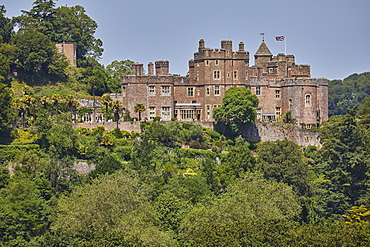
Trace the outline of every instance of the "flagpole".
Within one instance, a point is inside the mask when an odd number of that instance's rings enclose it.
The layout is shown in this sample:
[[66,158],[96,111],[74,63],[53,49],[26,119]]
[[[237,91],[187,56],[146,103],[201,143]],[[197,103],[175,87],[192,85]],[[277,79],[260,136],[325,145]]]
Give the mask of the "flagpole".
[[285,51],[285,55],[287,55],[286,46],[286,42],[287,36],[285,35],[284,41]]

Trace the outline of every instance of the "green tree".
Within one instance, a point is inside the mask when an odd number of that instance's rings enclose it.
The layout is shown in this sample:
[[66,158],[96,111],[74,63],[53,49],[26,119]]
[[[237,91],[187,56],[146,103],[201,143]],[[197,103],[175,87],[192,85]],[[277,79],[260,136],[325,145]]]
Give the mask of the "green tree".
[[33,237],[41,235],[47,226],[48,222],[45,217],[45,201],[41,198],[41,194],[35,182],[31,179],[24,176],[17,176],[12,179],[6,187],[0,190],[0,202],[2,206],[0,208],[0,242],[9,244],[11,246],[22,241],[28,241]]
[[370,81],[370,72],[367,72],[359,74],[355,73],[342,80],[335,80],[329,81],[329,88],[328,86],[329,94],[328,98],[329,110],[329,116],[338,115],[344,115],[348,112],[346,111],[351,109],[361,102],[366,96],[370,95],[369,83]]
[[287,231],[296,225],[294,221],[300,213],[301,209],[293,192],[290,187],[285,184],[272,181],[267,181],[257,177],[249,176],[237,181],[233,185],[229,187],[226,193],[221,195],[205,204],[199,205],[186,215],[180,226],[179,235],[184,245],[199,246],[280,246],[287,235]]
[[121,115],[124,109],[121,102],[118,100],[116,100],[112,102],[112,107],[113,111],[114,119],[116,123],[116,130],[117,136],[118,138],[119,126],[118,128],[119,121],[121,117]]
[[122,172],[118,172],[112,175],[105,175],[82,187],[78,187],[69,197],[64,197],[60,200],[57,218],[51,229],[52,233],[52,237],[50,241],[55,244],[59,244],[61,240],[67,244],[86,244],[92,246],[104,246],[109,243],[110,245],[123,246],[137,245],[148,246],[174,246],[176,242],[172,238],[168,233],[162,232],[156,226],[158,221],[154,210],[150,203],[146,187],[137,180]]
[[243,128],[251,124],[255,121],[256,117],[256,111],[255,109],[258,105],[258,98],[248,89],[244,87],[230,87],[225,93],[222,103],[221,107],[215,108],[213,115],[218,125],[223,124],[228,128],[235,134],[240,133]]
[[[0,35],[2,38],[2,39],[0,38],[1,42],[9,43],[9,41],[10,41],[13,29],[13,26],[11,20],[5,16],[6,10],[4,5],[0,5]],[[0,60],[1,62],[1,58]]]
[[145,104],[139,103],[137,103],[134,108],[134,112],[138,112],[139,115],[138,120],[141,121],[141,113],[145,111],[146,109],[144,105]]
[[[320,162],[322,171],[331,182],[330,190],[343,194],[344,202],[335,204],[337,205],[329,209],[340,208],[335,212],[338,214],[344,214],[343,210],[351,205],[360,205],[365,198],[369,187],[368,183],[369,179],[370,146],[369,129],[361,125],[356,111],[352,110],[347,114],[343,116],[337,116],[331,117],[327,123],[323,126],[321,138],[323,145],[321,152],[322,156]],[[350,205],[345,205],[346,201]]]
[[0,132],[0,136],[4,137],[0,139],[0,143],[3,143],[9,141],[9,136],[10,132],[9,125],[10,124],[12,119],[13,119],[13,111],[11,107],[12,106],[12,102],[11,91],[9,86],[3,83],[0,83]]
[[100,103],[104,105],[105,106],[106,116],[106,120],[108,123],[109,117],[109,107],[112,103],[113,102],[110,96],[110,94],[105,94],[101,97],[100,102]]
[[39,32],[31,30],[26,30],[22,32],[19,32],[13,36],[11,42],[15,46],[12,61],[12,65],[17,72],[24,77],[25,81],[32,83],[39,83],[40,78],[44,78],[44,80],[61,79],[65,78],[65,73],[64,71],[67,66],[67,61],[61,61],[61,56],[57,52],[54,43],[45,35]]
[[310,188],[310,182],[308,166],[307,162],[300,147],[296,144],[285,139],[284,141],[264,142],[259,145],[257,150],[258,154],[258,164],[265,178],[269,179],[273,179],[277,181],[286,183],[292,186],[295,191],[301,195],[308,195]]
[[52,42],[56,43],[69,42],[73,42],[77,44],[77,59],[81,61],[90,56],[97,58],[101,56],[103,51],[102,46],[102,41],[93,37],[98,26],[97,23],[88,16],[84,7],[78,5],[70,7],[62,6],[55,9],[55,1],[51,0],[38,0],[33,3],[33,8],[28,11],[22,11],[22,15],[14,19],[20,30],[33,29],[49,37]]
[[121,93],[121,85],[122,77],[126,75],[128,75],[132,73],[131,69],[134,62],[130,60],[124,60],[120,61],[114,60],[113,62],[106,66],[106,69],[108,73],[109,77],[108,86],[110,91],[114,93]]
[[253,156],[248,143],[241,137],[236,137],[236,145],[229,148],[229,152],[221,158],[221,164],[215,166],[212,173],[213,187],[214,192],[217,194],[224,192],[229,184],[233,183],[237,178],[243,177],[246,172],[254,172],[256,169],[256,160]]

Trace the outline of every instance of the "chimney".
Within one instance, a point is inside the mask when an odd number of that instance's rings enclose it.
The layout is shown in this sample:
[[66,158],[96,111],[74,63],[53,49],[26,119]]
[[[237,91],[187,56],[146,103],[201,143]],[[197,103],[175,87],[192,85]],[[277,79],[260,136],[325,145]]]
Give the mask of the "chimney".
[[154,65],[151,61],[148,65],[148,75],[154,75]]
[[241,42],[239,44],[239,51],[244,51],[244,44],[245,43]]
[[189,76],[191,77],[195,77],[195,72],[194,67],[195,63],[193,59],[192,59],[190,60],[189,61]]
[[163,75],[169,75],[169,61],[156,61],[155,64],[156,75],[158,76]]
[[230,40],[222,40],[221,43],[221,48],[229,51],[232,51],[232,41]]
[[144,75],[143,74],[143,64],[139,63],[135,63],[137,64],[133,64],[132,67],[132,74],[138,76]]

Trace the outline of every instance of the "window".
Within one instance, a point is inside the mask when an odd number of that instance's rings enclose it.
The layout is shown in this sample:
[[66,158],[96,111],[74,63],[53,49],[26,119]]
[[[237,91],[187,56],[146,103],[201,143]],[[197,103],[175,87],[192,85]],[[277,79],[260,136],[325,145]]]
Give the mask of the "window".
[[237,71],[234,71],[234,79],[238,78],[237,77]]
[[170,120],[170,107],[162,107],[161,119],[164,121],[166,121]]
[[155,86],[149,86],[149,96],[155,96]]
[[206,66],[208,66],[209,65],[209,61],[207,59],[206,61]]
[[261,87],[257,86],[259,87],[256,87],[256,95],[261,95]]
[[230,78],[230,73],[227,73],[227,77]]
[[280,90],[275,90],[275,97],[276,99],[280,99]]
[[170,96],[170,86],[162,86],[161,89],[161,95],[164,96]]
[[122,96],[125,97],[126,97],[126,88],[124,85],[122,88]]
[[207,114],[206,118],[209,119],[210,119],[210,105],[206,105],[206,110]]
[[261,120],[261,109],[259,108],[257,109],[256,110],[257,116],[257,120]]
[[219,65],[219,61],[217,60],[215,60],[215,65]]
[[186,119],[190,119],[193,120],[194,118],[194,110],[180,110],[180,115],[181,119],[186,120]]
[[149,118],[150,120],[154,119],[155,115],[155,107],[149,107]]
[[193,97],[194,95],[194,88],[193,87],[189,87],[188,89],[187,87],[187,96],[189,97]]
[[276,107],[275,112],[276,117],[277,116],[281,115],[281,107]]
[[293,110],[292,109],[292,99],[289,99],[289,111]]
[[214,95],[220,95],[220,86],[216,85],[214,87]]
[[310,95],[306,95],[305,98],[305,107],[311,107],[311,96]]
[[211,91],[209,87],[207,87],[206,90],[206,95],[209,96],[210,96],[210,91]]
[[220,72],[221,71],[218,70],[214,71],[214,75],[213,73],[214,79],[220,79]]

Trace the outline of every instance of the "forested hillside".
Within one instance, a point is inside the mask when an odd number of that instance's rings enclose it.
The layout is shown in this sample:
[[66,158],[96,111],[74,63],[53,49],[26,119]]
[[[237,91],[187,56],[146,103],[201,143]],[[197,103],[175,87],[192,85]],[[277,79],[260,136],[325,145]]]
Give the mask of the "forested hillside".
[[[308,147],[304,149],[290,141],[251,143],[239,136],[240,130],[255,121],[257,98],[244,88],[231,88],[220,107],[214,112],[221,132],[203,128],[199,123],[180,123],[174,119],[165,125],[156,121],[140,122],[140,132],[132,132],[116,129],[109,131],[102,126],[90,129],[75,126],[79,115],[92,110],[80,107],[77,98],[96,99],[101,105],[101,110],[106,121],[133,121],[118,101],[113,101],[108,93],[120,91],[120,76],[131,73],[132,60],[114,61],[106,67],[97,61],[102,52],[102,41],[93,37],[98,24],[88,16],[82,6],[56,7],[55,0],[34,1],[32,9],[13,19],[5,17],[5,6],[0,6],[0,141],[0,194],[0,246],[368,246],[370,238],[370,98],[368,94],[369,73],[355,74],[342,81],[332,81],[329,86],[331,114],[339,114],[320,126],[322,148]],[[55,42],[77,42],[77,67],[71,67],[55,49]],[[79,172],[74,168],[81,163],[96,167],[90,172]],[[240,99],[244,103],[235,107],[234,99]],[[144,110],[139,103],[135,109],[139,112]]]
[[350,109],[361,103],[366,96],[370,95],[370,72],[366,72],[359,74],[353,74],[349,76],[342,80],[335,80],[329,81],[329,116],[338,115],[345,115],[348,109]]

